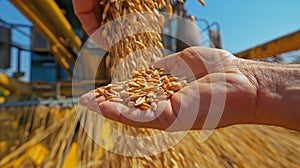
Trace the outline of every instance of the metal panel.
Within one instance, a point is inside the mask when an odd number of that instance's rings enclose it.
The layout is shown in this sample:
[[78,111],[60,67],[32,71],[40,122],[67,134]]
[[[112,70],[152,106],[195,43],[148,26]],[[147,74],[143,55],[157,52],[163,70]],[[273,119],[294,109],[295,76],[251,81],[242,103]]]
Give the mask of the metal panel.
[[200,44],[200,32],[196,24],[192,22],[186,21],[188,20],[179,19],[178,21],[178,25],[176,37],[176,47],[177,47],[176,51],[180,51],[188,47],[195,46],[199,46]]
[[0,26],[0,69],[6,69],[10,68],[11,50],[10,44],[11,40],[11,30],[8,28]]
[[[63,17],[61,11],[59,11],[58,7],[53,4],[54,1],[41,1],[46,3],[46,7],[45,4],[41,6],[35,4],[35,2],[22,0],[10,0],[10,2],[18,8],[33,24],[48,40],[51,45],[51,49],[54,55],[57,60],[64,68],[70,77],[72,77],[72,70],[70,66],[75,64],[76,53],[67,46],[66,40],[57,35],[54,31],[53,26],[62,27],[69,23],[64,21],[65,19],[59,20]],[[70,47],[73,48],[80,48],[81,43],[77,36],[73,35],[73,33],[69,33],[70,39],[74,39],[72,43],[70,40],[70,45],[74,43],[74,47]],[[47,18],[48,17],[44,16],[46,12],[48,16],[50,12],[51,15],[59,22],[53,23],[48,22]],[[71,27],[68,25],[66,29],[62,32],[68,31],[72,31]],[[39,8],[48,8],[47,11]],[[53,16],[59,15],[59,17],[55,17]],[[64,22],[64,24],[60,24],[60,22]],[[36,11],[39,10],[40,12]]]
[[31,44],[31,48],[35,51],[50,52],[50,45],[47,39],[35,28],[32,29]]
[[211,42],[213,45],[212,47],[218,48],[222,48],[222,44],[220,32],[217,30],[208,30],[211,32],[209,33]]

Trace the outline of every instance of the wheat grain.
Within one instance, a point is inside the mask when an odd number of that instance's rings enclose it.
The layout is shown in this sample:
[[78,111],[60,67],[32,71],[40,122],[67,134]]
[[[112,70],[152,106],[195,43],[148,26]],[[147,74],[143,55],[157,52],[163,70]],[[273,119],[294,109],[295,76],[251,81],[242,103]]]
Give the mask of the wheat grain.
[[111,84],[95,89],[94,92],[98,93],[96,97],[104,96],[106,100],[122,103],[130,107],[135,107],[139,108],[143,110],[147,110],[151,108],[153,110],[157,110],[157,102],[161,100],[165,100],[171,97],[185,85],[182,81],[178,81],[178,78],[170,74],[166,74],[163,68],[157,68],[151,67],[146,69],[141,69],[140,71],[136,71],[132,72],[132,77],[130,80],[113,84]]

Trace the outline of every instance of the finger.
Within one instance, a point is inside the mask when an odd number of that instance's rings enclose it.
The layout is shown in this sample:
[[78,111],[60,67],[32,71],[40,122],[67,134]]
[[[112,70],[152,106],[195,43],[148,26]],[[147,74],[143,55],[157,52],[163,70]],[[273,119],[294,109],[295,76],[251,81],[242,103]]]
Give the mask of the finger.
[[73,2],[73,3],[75,14],[84,13],[92,12],[95,6],[96,4],[97,6],[97,0],[72,0]]
[[123,105],[123,104],[111,102],[110,101],[106,101],[102,103],[101,102],[99,106],[100,108],[100,114],[109,119],[125,124],[136,127],[141,127],[139,122],[133,121],[135,120],[127,119],[130,117],[127,115],[131,114],[129,115],[134,116],[132,115],[137,113],[132,111],[129,112],[129,108]]
[[181,57],[182,54],[185,54],[181,52],[178,52],[165,57],[162,59],[158,61],[154,64],[155,67],[162,68],[166,70],[166,72],[170,73],[178,77],[180,77],[189,75],[191,74],[186,71],[190,68],[188,66]]
[[176,53],[175,53],[167,56],[161,59],[154,64],[154,66],[158,68],[162,68],[166,70],[167,71],[169,71],[175,66],[178,61],[180,61],[178,56],[179,56],[180,52]]
[[[163,100],[159,102],[158,101],[156,115],[158,123],[160,123],[160,127],[164,130],[168,130],[169,128],[173,123],[176,119],[177,115],[174,112],[172,108],[172,105],[170,100]],[[169,131],[173,131],[171,128]]]
[[121,122],[120,121],[120,116],[122,112],[124,113],[128,111],[125,111],[125,106],[123,104],[111,102],[112,101],[105,101],[99,104],[100,112],[101,112],[100,114],[107,118],[111,119],[112,120]]
[[201,50],[205,48],[203,47],[191,47],[182,51],[182,52],[183,53],[178,56],[180,57],[182,62],[184,62],[185,66],[188,66],[188,68],[184,67],[181,67],[187,69],[187,73],[189,73],[193,74],[195,79],[198,79],[207,74],[206,66],[204,61],[202,59],[203,55],[197,52],[197,50]]
[[136,127],[148,127],[155,128],[157,124],[155,120],[155,115],[149,110],[150,111],[145,111],[135,108],[129,108],[123,104],[106,101],[99,105],[101,113],[103,116],[112,120]]
[[94,111],[99,112],[99,104],[104,101],[105,101],[105,97],[101,96],[100,97],[96,97],[97,95],[97,93],[92,91],[87,93],[82,96],[81,97],[79,101],[79,104],[83,106],[85,106],[90,110]]
[[209,73],[220,72],[218,71],[223,70],[219,68],[224,66],[222,66],[222,61],[225,57],[221,55],[228,55],[228,53],[225,53],[220,50],[210,48],[202,47],[191,47],[182,51],[168,56],[160,60],[154,64],[154,66],[164,68],[169,72],[176,76],[181,77],[185,77],[190,81],[201,78]]
[[79,104],[84,105],[82,106],[86,106],[86,105],[91,99],[95,98],[97,94],[95,94],[97,93],[92,91],[90,92],[89,92],[80,97]]
[[[158,116],[157,116],[156,112],[149,110],[141,110],[137,108],[129,108],[123,105],[123,104],[106,101],[99,105],[101,113],[103,116],[116,121],[132,126],[137,127],[162,129],[162,130],[166,129],[169,124],[170,126],[170,121],[174,121],[174,117],[171,118],[167,115],[172,112],[168,112],[166,111],[171,111],[171,108],[162,103],[158,105],[158,109],[162,109],[163,112]],[[165,107],[169,107],[170,108],[165,108]]]
[[[176,115],[175,119],[166,131],[183,131],[193,129],[195,124],[198,124],[197,118],[202,115],[200,114],[199,116],[200,106],[200,97],[198,85],[197,86],[197,81],[195,81],[190,83],[186,86],[174,94],[170,99],[172,107],[172,114]],[[205,101],[204,106],[206,106],[207,101],[206,103]]]
[[187,53],[182,57],[187,64],[188,64],[192,67],[193,71],[197,71],[202,72],[196,77],[200,78],[209,73],[219,72],[223,70],[218,68],[223,68],[222,61],[224,57],[221,57],[221,50],[217,49],[210,48],[204,47],[191,47],[189,48],[184,50],[183,52]]
[[164,68],[166,71],[167,72],[177,77],[183,78],[189,81],[194,81],[199,75],[197,74],[199,70],[199,68],[198,66],[196,71],[195,69],[194,71],[192,70],[197,68],[192,67],[190,63],[191,62],[196,61],[194,60],[190,60],[192,61],[188,62],[184,59],[194,59],[192,58],[186,58],[184,57],[189,57],[183,52],[177,52],[179,53],[175,53],[163,58],[155,63],[154,66],[160,68]]
[[100,26],[99,23],[97,21],[96,16],[92,13],[82,13],[77,15],[79,16],[78,17],[80,21],[82,24],[83,28],[87,33],[90,37]]
[[94,42],[98,45],[103,49],[106,50],[108,49],[108,45],[105,42],[104,37],[101,36],[102,32],[100,31],[103,31],[99,29],[100,25],[98,21],[100,16],[100,14],[98,14],[98,9],[99,5],[97,0],[73,0],[74,8],[75,13],[82,24],[83,29],[84,29]]
[[106,100],[107,99],[103,96],[99,96],[101,97],[96,98],[96,101],[98,105]]
[[100,113],[98,112],[100,112],[99,105],[97,102],[96,97],[94,97],[88,101],[85,105],[88,109],[92,111]]
[[96,31],[99,28],[99,24],[95,12],[97,8],[98,5],[97,0],[73,0],[73,4],[75,13],[82,24],[83,27],[86,32],[90,35]]

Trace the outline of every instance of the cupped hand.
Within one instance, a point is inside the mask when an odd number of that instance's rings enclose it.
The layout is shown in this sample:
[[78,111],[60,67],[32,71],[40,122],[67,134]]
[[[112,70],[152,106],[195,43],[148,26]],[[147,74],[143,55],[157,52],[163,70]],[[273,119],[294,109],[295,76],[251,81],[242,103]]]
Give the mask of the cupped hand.
[[168,56],[157,62],[154,66],[163,68],[168,72],[178,77],[183,77],[187,79],[188,84],[173,95],[170,99],[159,102],[156,111],[145,111],[135,108],[129,108],[121,104],[108,101],[104,101],[104,97],[95,98],[95,94],[92,92],[83,95],[80,100],[80,104],[86,106],[91,110],[95,111],[108,118],[126,124],[137,127],[153,128],[170,131],[193,130],[202,129],[209,112],[215,117],[214,121],[206,121],[206,125],[205,129],[212,129],[235,124],[251,123],[253,121],[256,108],[257,90],[257,84],[255,78],[245,71],[243,65],[244,60],[237,58],[230,53],[224,50],[199,47],[192,47]]

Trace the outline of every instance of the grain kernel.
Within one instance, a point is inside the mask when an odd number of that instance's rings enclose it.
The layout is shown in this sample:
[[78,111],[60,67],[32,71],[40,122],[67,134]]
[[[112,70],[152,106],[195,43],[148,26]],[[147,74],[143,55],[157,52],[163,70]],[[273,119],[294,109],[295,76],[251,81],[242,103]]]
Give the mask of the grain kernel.
[[143,110],[147,110],[151,108],[151,106],[150,105],[146,103],[143,103],[139,106],[137,106]]
[[140,85],[135,82],[130,82],[127,84],[131,87],[139,87]]
[[145,97],[139,97],[135,102],[135,106],[141,105],[142,104],[146,102],[145,99]]
[[176,92],[180,90],[180,85],[178,84],[174,84],[173,86],[172,84],[171,91],[172,89],[175,93]]
[[171,82],[173,82],[177,81],[177,78],[173,76],[172,76],[167,79]]
[[143,89],[145,92],[148,92],[154,89],[154,86],[150,86]]
[[206,6],[206,5],[204,1],[205,0],[198,0],[198,1],[202,6]]
[[129,97],[130,102],[131,101],[135,101],[139,98],[141,97],[141,96],[137,94],[133,94],[133,95]]
[[171,17],[173,13],[173,10],[171,5],[169,3],[168,8],[168,13],[169,17]]
[[148,78],[146,81],[148,82],[159,83],[159,80],[152,78]]
[[125,98],[133,95],[133,93],[131,92],[124,91],[120,91],[119,93],[122,98]]
[[131,101],[129,101],[127,105],[130,107],[134,107],[135,106],[135,102]]
[[115,97],[113,97],[109,99],[109,101],[122,103],[123,101],[123,99]]
[[96,90],[101,96],[104,95],[105,95],[105,89],[101,88],[97,88]]
[[158,110],[157,109],[157,104],[155,102],[151,102],[151,109],[154,111]]

